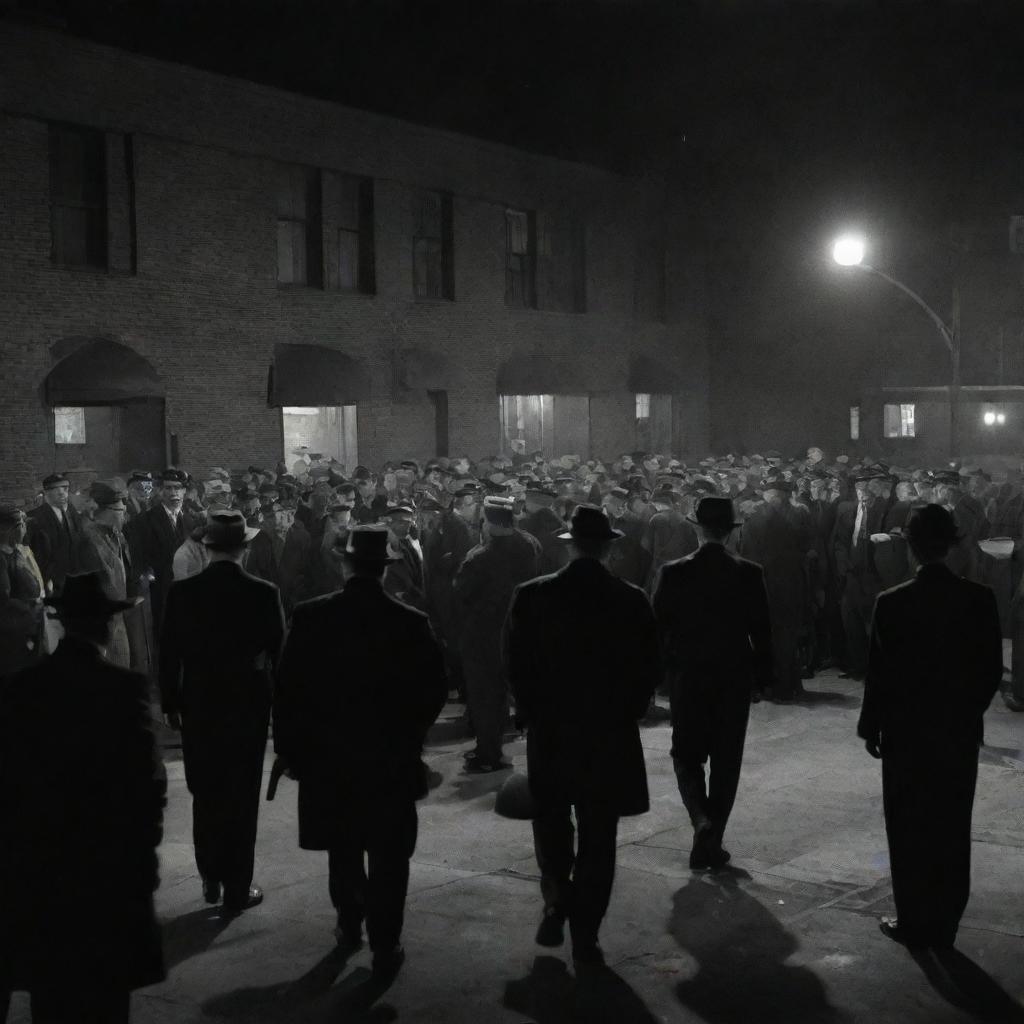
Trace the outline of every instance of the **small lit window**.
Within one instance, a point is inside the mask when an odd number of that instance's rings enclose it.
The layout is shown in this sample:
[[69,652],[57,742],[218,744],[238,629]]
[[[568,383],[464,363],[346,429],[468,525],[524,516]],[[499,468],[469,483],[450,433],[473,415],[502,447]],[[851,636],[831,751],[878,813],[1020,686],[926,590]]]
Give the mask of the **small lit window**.
[[651,394],[638,394],[635,395],[636,401],[636,420],[645,420],[650,418]]
[[915,404],[885,404],[884,409],[884,434],[885,438],[915,437]]
[[850,440],[859,440],[860,436],[860,406],[851,406],[849,411],[850,413]]
[[86,443],[85,417],[85,409],[80,407],[55,407],[54,412],[54,433],[55,443],[59,445],[80,445]]

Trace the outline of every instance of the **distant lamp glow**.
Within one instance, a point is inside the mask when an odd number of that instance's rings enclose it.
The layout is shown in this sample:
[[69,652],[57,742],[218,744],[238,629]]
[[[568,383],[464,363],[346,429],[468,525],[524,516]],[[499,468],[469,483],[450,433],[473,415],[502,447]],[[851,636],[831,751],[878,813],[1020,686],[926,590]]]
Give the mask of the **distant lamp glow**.
[[996,415],[996,421],[999,425],[1003,425],[1006,421],[1006,417],[1004,413],[1001,412]]
[[996,421],[996,415],[993,411],[989,411],[984,414],[983,418],[985,425],[990,426],[994,425]]
[[832,251],[833,258],[836,263],[843,266],[855,266],[862,263],[865,253],[865,244],[863,239],[856,236],[849,235],[841,237],[835,241]]

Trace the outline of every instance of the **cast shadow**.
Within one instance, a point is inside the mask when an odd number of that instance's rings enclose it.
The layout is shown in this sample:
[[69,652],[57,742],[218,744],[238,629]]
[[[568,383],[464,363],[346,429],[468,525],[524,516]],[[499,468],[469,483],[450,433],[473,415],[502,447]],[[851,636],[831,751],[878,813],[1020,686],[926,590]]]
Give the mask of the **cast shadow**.
[[738,885],[743,873],[722,871],[694,877],[674,895],[669,930],[680,947],[698,962],[695,975],[675,987],[678,1000],[708,1024],[841,1024],[850,1018],[830,1003],[823,983],[809,968],[785,963],[798,948],[798,941],[760,901]]
[[183,962],[208,950],[221,933],[226,929],[228,922],[221,919],[217,907],[207,906],[161,923],[165,965],[168,971]]
[[459,774],[454,777],[450,790],[447,794],[437,797],[441,802],[470,801],[496,794],[512,773],[512,770],[504,770],[481,775],[465,774]]
[[853,695],[835,692],[804,689],[796,698],[795,703],[812,706],[820,704],[825,705],[850,705],[859,704],[862,699],[860,695]]
[[375,1005],[393,982],[374,979],[367,968],[358,968],[336,985],[336,981],[346,967],[350,954],[332,949],[299,978],[271,985],[241,988],[207,1000],[202,1005],[203,1014],[245,1022],[262,1022],[268,1024],[385,1024],[398,1018],[397,1010],[386,1004]]
[[524,978],[506,983],[503,1004],[506,1008],[525,1015],[538,1024],[564,1024],[569,1021],[584,1024],[656,1024],[657,1019],[627,982],[609,967],[579,968],[576,979],[570,975],[564,960],[551,956],[537,956],[534,961],[530,974]]
[[978,1020],[998,1022],[998,1024],[1024,1024],[1024,1007],[1008,993],[981,967],[955,948],[950,949],[912,950],[911,955],[921,968],[927,979],[938,994],[953,1006],[970,1014]]

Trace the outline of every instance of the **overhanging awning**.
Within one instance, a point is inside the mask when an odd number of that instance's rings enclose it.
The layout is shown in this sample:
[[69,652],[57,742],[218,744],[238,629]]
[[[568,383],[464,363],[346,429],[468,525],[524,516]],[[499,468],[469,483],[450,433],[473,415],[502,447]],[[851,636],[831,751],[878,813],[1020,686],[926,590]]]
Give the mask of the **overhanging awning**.
[[313,406],[344,406],[368,400],[370,396],[369,372],[362,362],[340,351],[316,345],[301,345],[282,344],[276,345],[268,385],[268,404],[272,407]]
[[561,362],[541,354],[512,356],[499,366],[497,374],[497,391],[499,395],[565,394],[584,393],[588,390],[574,376],[570,368]]
[[634,355],[630,360],[628,375],[628,390],[633,393],[646,394],[674,394],[683,390],[681,375],[656,358],[648,355]]
[[127,346],[108,339],[95,339],[82,345],[58,363],[48,375],[44,383],[45,402],[52,407],[114,404],[133,399],[165,396],[164,387],[152,365],[142,356]]

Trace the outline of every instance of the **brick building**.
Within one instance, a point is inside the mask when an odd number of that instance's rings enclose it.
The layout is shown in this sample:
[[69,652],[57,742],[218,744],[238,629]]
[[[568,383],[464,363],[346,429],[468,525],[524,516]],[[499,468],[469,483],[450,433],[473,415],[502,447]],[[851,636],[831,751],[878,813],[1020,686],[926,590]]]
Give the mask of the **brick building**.
[[23,494],[55,467],[88,477],[173,461],[199,473],[215,465],[273,464],[299,443],[320,449],[348,464],[520,448],[610,456],[638,446],[701,455],[708,444],[708,356],[691,207],[656,180],[624,177],[85,42],[57,32],[0,22],[0,324],[0,478],[6,493]]

